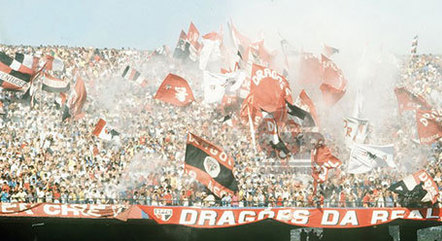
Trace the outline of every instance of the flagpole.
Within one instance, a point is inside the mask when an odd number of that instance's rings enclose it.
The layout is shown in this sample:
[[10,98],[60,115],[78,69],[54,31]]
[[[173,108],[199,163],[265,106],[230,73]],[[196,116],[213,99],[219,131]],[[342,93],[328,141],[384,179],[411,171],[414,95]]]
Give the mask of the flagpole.
[[248,113],[248,117],[250,129],[252,140],[252,142],[255,154],[257,154],[256,143],[255,136],[255,132],[253,126],[252,120],[250,112],[250,108],[249,106],[247,107]]

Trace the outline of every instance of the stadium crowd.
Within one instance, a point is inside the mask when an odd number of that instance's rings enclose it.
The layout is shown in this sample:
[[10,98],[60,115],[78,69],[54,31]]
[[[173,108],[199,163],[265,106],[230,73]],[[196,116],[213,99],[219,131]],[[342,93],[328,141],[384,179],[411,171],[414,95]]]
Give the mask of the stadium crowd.
[[[397,163],[410,158],[422,160],[415,170],[401,171],[385,168],[359,175],[347,174],[344,167],[331,173],[329,180],[318,187],[318,192],[314,196],[312,179],[308,169],[292,166],[290,161],[278,159],[261,151],[254,151],[248,127],[237,125],[231,127],[223,124],[221,111],[215,106],[201,103],[197,89],[193,88],[198,100],[186,107],[177,107],[153,99],[156,89],[169,71],[182,76],[196,87],[203,74],[199,71],[194,71],[179,62],[163,56],[152,57],[149,51],[82,48],[75,48],[59,46],[34,47],[22,46],[0,46],[1,50],[12,56],[17,52],[35,55],[50,54],[58,57],[64,61],[65,71],[55,74],[73,81],[75,73],[79,73],[85,80],[88,94],[84,117],[75,121],[61,121],[62,112],[57,104],[58,94],[36,91],[36,103],[33,107],[14,101],[16,93],[4,90],[0,92],[4,112],[1,119],[0,144],[1,202],[58,203],[135,203],[148,205],[241,206],[289,206],[306,207],[320,205],[334,207],[391,207],[400,205],[397,194],[387,190],[390,185],[419,168],[427,170],[437,183],[441,194],[442,180],[442,144],[440,140],[427,148],[424,156],[420,153],[415,153],[416,157],[410,157],[410,145],[421,145],[417,143],[409,143],[416,135],[413,116],[397,114],[401,121],[401,125],[391,125],[396,136],[388,136],[386,143],[395,143],[395,159]],[[236,161],[234,173],[240,190],[233,196],[227,195],[218,200],[210,191],[186,174],[183,167],[186,142],[186,134],[190,131],[218,145]],[[432,100],[432,104],[440,108],[442,83],[442,61],[438,56],[421,55],[403,61],[398,85],[412,86],[414,91]],[[120,133],[119,140],[106,141],[91,135],[98,118],[104,118]],[[126,65],[137,66],[149,81],[148,87],[142,88],[121,78],[121,73]],[[345,163],[348,151],[333,144],[324,132],[325,140],[338,157]],[[310,158],[307,150],[297,156]]]

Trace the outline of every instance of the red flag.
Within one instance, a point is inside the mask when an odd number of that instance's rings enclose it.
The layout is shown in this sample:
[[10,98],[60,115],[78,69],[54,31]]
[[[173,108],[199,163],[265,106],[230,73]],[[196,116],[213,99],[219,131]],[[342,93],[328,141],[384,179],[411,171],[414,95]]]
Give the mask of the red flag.
[[329,169],[337,168],[338,167],[342,165],[342,163],[338,158],[333,155],[328,147],[324,145],[321,145],[312,150],[312,156],[311,154],[312,162],[312,176],[317,183],[322,183],[327,180],[328,176],[328,173]]
[[299,75],[299,83],[302,85],[308,84],[312,84],[315,85],[320,83],[322,74],[320,73],[322,72],[321,67],[321,63],[319,59],[314,56],[310,53],[302,53],[300,58]]
[[313,102],[307,94],[305,90],[302,90],[299,95],[300,102],[299,105],[300,107],[311,114],[316,125],[318,126],[320,125],[318,116],[317,115],[316,108]]
[[228,25],[231,35],[233,43],[236,48],[240,53],[242,57],[242,60],[246,61],[249,59],[249,55],[251,42],[248,37],[247,37],[239,32],[233,24],[231,21]]
[[71,93],[67,102],[67,106],[66,104],[62,119],[63,121],[67,118],[73,117],[75,119],[73,120],[78,120],[84,116],[84,112],[82,112],[82,108],[83,108],[85,101],[86,103],[87,94],[84,82],[82,78],[81,77],[77,77],[77,78],[74,89]]
[[264,47],[264,40],[262,40],[251,44],[250,47],[250,51],[252,59],[252,62],[261,64],[266,66],[270,66],[272,64],[272,60],[274,56]]
[[198,41],[200,35],[199,32],[193,23],[191,21],[189,28],[187,36],[187,40],[188,40],[190,44],[189,51],[190,54],[189,57],[191,60],[195,61],[198,59],[199,53],[201,49],[201,45]]
[[442,113],[438,113],[437,111],[428,111],[417,109],[416,116],[417,126],[419,138],[421,144],[431,144],[435,142],[442,137]]
[[154,98],[178,106],[185,106],[189,104],[195,100],[193,93],[191,89],[186,80],[179,76],[172,74],[168,74],[168,75],[163,82],[159,88]]
[[284,100],[286,100],[290,103],[294,103],[291,95],[291,91],[288,83],[284,76],[269,68],[259,65],[253,64],[252,69],[250,92],[255,96],[255,106],[264,110],[270,113],[274,112],[283,107],[285,103]]
[[346,91],[347,80],[345,79],[341,70],[337,67],[335,63],[325,56],[323,55],[321,56],[322,66],[322,83],[320,87],[324,98],[324,102],[330,106],[333,105],[340,100]]
[[194,22],[191,22],[189,28],[187,36],[188,41],[198,50],[200,45],[200,43],[198,41],[200,34],[199,32],[193,23]]
[[394,89],[399,105],[399,109],[400,113],[407,110],[417,110],[415,109],[431,110],[431,105],[427,103],[425,99],[421,96],[408,90],[406,87],[402,87]]

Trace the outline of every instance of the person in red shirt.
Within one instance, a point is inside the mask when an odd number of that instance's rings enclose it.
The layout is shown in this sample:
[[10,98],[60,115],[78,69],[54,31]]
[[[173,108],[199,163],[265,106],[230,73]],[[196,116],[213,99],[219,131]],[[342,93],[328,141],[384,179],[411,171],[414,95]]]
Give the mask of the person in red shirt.
[[363,198],[362,200],[363,202],[363,207],[370,207],[371,205],[372,200],[371,199],[372,191],[368,192],[367,192]]
[[339,207],[346,207],[346,196],[345,191],[341,191],[339,201]]
[[170,192],[170,190],[166,190],[168,191],[164,194],[163,198],[165,202],[165,203],[167,206],[171,206],[172,204],[172,196]]
[[54,188],[53,191],[53,195],[54,201],[55,203],[59,203],[60,201],[61,195],[58,189],[59,188]]
[[281,196],[282,195],[278,196],[277,201],[277,206],[283,206],[282,200],[283,202],[283,200]]
[[6,181],[5,181],[2,187],[2,191],[9,193],[10,189],[10,188]]

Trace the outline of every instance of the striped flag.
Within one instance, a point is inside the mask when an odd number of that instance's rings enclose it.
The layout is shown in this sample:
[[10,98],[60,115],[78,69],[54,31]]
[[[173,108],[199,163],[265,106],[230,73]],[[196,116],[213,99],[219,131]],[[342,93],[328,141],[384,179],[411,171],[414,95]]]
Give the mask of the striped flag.
[[0,85],[5,89],[16,90],[20,90],[27,89],[26,86],[31,80],[32,78],[33,71],[17,61],[13,59],[3,52],[0,52]]
[[144,87],[147,83],[146,79],[143,77],[142,77],[140,72],[133,68],[128,65],[124,70],[122,74],[122,77],[125,79],[129,80],[134,81]]
[[70,88],[70,84],[68,80],[65,80],[59,79],[48,74],[49,73],[44,73],[42,83],[42,90],[44,90],[48,92],[58,93],[63,92],[67,92]]

